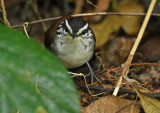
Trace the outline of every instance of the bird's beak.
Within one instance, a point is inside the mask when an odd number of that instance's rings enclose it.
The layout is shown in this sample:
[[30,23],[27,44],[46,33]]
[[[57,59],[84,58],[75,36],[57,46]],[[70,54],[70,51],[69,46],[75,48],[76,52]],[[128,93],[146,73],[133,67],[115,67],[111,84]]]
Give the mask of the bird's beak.
[[78,36],[75,34],[71,34],[71,35],[73,39]]

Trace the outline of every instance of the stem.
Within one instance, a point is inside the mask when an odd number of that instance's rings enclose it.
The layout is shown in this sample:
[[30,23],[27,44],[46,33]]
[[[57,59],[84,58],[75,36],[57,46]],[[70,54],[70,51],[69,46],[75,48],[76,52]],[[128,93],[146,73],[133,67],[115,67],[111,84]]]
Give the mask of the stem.
[[152,0],[150,4],[149,8],[146,15],[141,28],[138,35],[136,40],[132,48],[132,50],[131,50],[127,60],[126,61],[124,65],[124,67],[122,71],[121,76],[113,93],[114,96],[116,96],[122,83],[122,79],[123,77],[127,77],[127,75],[129,71],[129,67],[130,65],[136,50],[141,40],[147,25],[149,20],[154,7],[156,2],[156,0]]
[[[145,13],[128,13],[114,12],[99,12],[97,13],[84,13],[71,15],[69,16],[77,17],[88,16],[92,16],[107,15],[118,15],[133,16],[144,16],[147,14]],[[29,25],[34,24],[45,22],[56,20],[62,17],[63,16],[58,16],[60,17],[54,17],[43,19],[35,20],[37,21],[28,22]],[[11,27],[13,28],[21,27],[24,25],[22,24],[18,25],[15,25]],[[155,13],[150,16],[160,16],[160,14]]]
[[10,26],[10,24],[7,18],[7,16],[5,8],[4,2],[5,1],[1,0],[1,5],[2,11],[4,22],[9,28]]

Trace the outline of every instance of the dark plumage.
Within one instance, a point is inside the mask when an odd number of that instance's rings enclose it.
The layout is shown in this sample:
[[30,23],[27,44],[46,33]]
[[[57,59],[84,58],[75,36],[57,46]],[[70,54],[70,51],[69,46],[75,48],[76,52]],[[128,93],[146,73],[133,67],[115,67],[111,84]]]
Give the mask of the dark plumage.
[[86,22],[80,18],[78,17],[74,17],[67,19],[69,24],[72,29],[74,33],[78,32],[79,29],[85,26],[83,25],[86,25]]

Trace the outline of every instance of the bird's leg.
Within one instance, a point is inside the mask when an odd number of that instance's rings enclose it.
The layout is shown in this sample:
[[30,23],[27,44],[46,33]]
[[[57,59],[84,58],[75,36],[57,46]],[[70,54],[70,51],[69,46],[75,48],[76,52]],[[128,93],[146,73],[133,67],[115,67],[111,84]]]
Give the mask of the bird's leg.
[[95,78],[98,82],[102,83],[100,81],[95,75],[89,63],[88,62],[86,63],[89,69],[91,78],[91,83],[93,83],[93,78]]

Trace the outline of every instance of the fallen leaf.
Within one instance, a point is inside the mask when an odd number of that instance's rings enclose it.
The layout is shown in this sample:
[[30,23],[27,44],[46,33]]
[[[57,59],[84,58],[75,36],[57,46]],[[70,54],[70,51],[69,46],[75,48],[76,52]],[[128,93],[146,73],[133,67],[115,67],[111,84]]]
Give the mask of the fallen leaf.
[[[97,42],[96,44],[96,48],[100,48],[110,39],[116,36],[112,33],[114,33],[118,32],[120,28],[124,28],[123,29],[127,34],[132,35],[134,34],[135,35],[137,34],[140,28],[140,22],[139,24],[140,17],[138,16],[127,16],[111,15],[113,16],[108,16],[103,19],[104,20],[99,23],[93,24],[90,25],[94,32],[96,37]],[[135,13],[139,13],[144,12],[144,10],[143,6],[136,1],[126,0],[121,2],[120,2],[118,6],[117,12]]]
[[154,98],[149,97],[144,95],[140,92],[137,90],[136,91],[140,99],[141,104],[145,112],[146,113],[160,113],[160,101]]
[[[139,113],[139,110],[137,106],[134,106],[134,101],[126,100],[128,99],[123,99],[118,97],[112,96],[105,96],[107,97],[102,97],[94,102],[93,102],[88,106],[84,108],[83,108],[82,112],[83,111],[82,113]],[[133,112],[131,112],[132,108],[133,106]]]
[[[140,26],[139,22],[140,16],[122,16],[120,17],[122,21],[122,25],[121,25],[124,31],[128,34],[137,34],[140,28]],[[119,5],[118,10],[119,12],[132,13],[140,13],[144,12],[144,10],[143,6],[136,1],[129,0],[126,0],[122,1]]]
[[90,24],[90,25],[94,32],[96,37],[97,42],[96,43],[96,48],[100,48],[101,47],[111,38],[112,38],[111,34],[114,32],[119,30],[121,23],[121,19],[116,19],[120,17],[119,16],[109,16],[105,18],[102,22],[94,24]]

